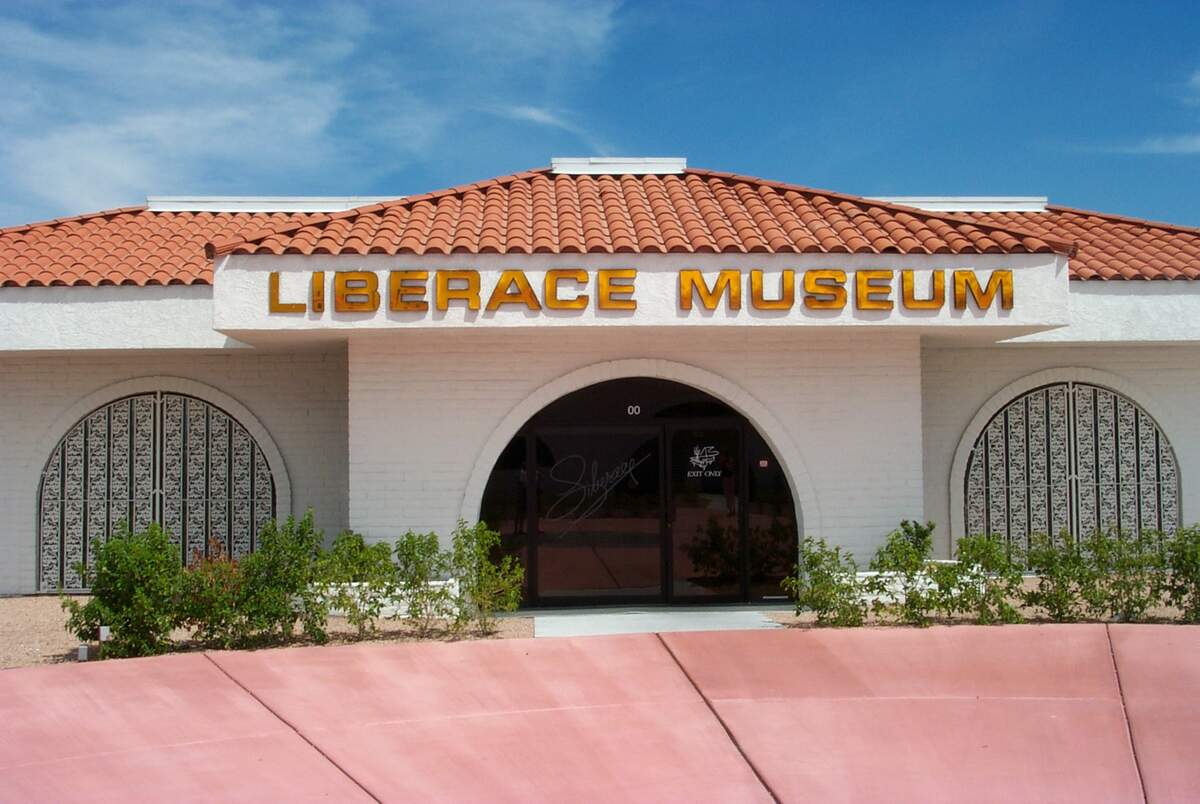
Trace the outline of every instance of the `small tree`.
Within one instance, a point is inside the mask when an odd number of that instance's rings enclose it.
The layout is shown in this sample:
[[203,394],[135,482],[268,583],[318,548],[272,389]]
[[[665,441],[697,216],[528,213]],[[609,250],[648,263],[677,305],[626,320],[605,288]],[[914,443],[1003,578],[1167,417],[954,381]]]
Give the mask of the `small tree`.
[[1058,538],[1045,533],[1032,535],[1026,556],[1028,569],[1037,575],[1037,587],[1023,591],[1022,599],[1025,605],[1042,611],[1052,620],[1059,622],[1074,622],[1085,616],[1087,609],[1082,592],[1095,584],[1094,572],[1079,545],[1064,531]]
[[181,582],[181,592],[177,606],[177,617],[180,625],[192,629],[194,639],[202,645],[223,648],[237,647],[249,640],[249,623],[239,603],[244,595],[244,578],[239,564],[230,557],[219,539],[210,539],[208,556],[196,555],[188,568],[184,570]]
[[1158,535],[1146,532],[1126,534],[1115,528],[1096,532],[1082,541],[1082,551],[1088,566],[1088,582],[1082,592],[1090,615],[1099,619],[1111,615],[1120,621],[1133,622],[1143,620],[1150,609],[1161,602],[1163,582],[1164,563]]
[[1185,528],[1181,528],[1173,535],[1166,538],[1164,546],[1168,573],[1166,577],[1165,588],[1168,603],[1180,610],[1182,619],[1186,622],[1193,623],[1200,622],[1200,524]]
[[450,557],[450,569],[457,586],[454,602],[454,628],[459,631],[473,621],[478,634],[488,634],[495,630],[495,613],[499,611],[514,611],[520,604],[524,569],[513,556],[503,556],[498,561],[494,559],[500,548],[500,534],[481,521],[470,527],[460,519],[453,533]]
[[180,590],[182,567],[179,552],[158,524],[152,524],[145,530],[134,534],[123,522],[114,536],[96,548],[92,566],[77,565],[81,577],[90,588],[91,597],[85,604],[63,596],[61,603],[68,616],[67,629],[83,641],[97,640],[100,626],[109,626],[111,640],[101,646],[101,653],[119,657],[159,654],[170,649],[170,633],[175,625],[175,602]]
[[867,582],[867,588],[875,597],[871,607],[879,616],[886,616],[911,625],[928,626],[931,612],[937,607],[938,596],[928,570],[934,525],[931,521],[924,524],[906,520],[890,535],[871,561],[870,569],[878,573]]
[[449,555],[440,549],[438,536],[433,532],[422,534],[410,530],[396,541],[394,550],[397,566],[399,591],[404,603],[403,615],[416,629],[419,635],[424,636],[432,632],[435,624],[448,616],[452,608],[451,588],[441,582],[449,572]]
[[855,627],[863,624],[867,610],[862,585],[858,580],[856,563],[851,555],[843,553],[840,547],[830,547],[825,540],[806,537],[800,543],[799,556],[800,560],[792,575],[782,581],[782,588],[795,598],[797,614],[806,611],[815,612],[817,625],[827,626]]
[[251,629],[261,640],[286,640],[292,636],[297,619],[301,620],[304,633],[316,642],[324,642],[327,638],[325,627],[329,604],[323,590],[319,588],[319,560],[322,551],[323,533],[314,527],[311,508],[299,521],[290,516],[280,528],[275,521],[267,522],[260,535],[258,549],[241,560],[240,565],[243,575],[243,594],[239,603]]
[[327,595],[326,602],[335,609],[342,612],[360,638],[376,631],[376,622],[386,604],[394,599],[397,588],[397,572],[391,558],[391,546],[385,542],[367,545],[362,535],[344,530],[334,541],[332,548],[320,557],[317,572]]
[[1013,601],[1019,599],[1023,581],[1021,567],[1014,561],[1008,546],[1002,539],[992,536],[978,535],[961,537],[956,546],[956,563],[943,566],[954,571],[953,595],[956,611],[973,614],[977,624],[1013,623],[1019,622],[1023,619]]

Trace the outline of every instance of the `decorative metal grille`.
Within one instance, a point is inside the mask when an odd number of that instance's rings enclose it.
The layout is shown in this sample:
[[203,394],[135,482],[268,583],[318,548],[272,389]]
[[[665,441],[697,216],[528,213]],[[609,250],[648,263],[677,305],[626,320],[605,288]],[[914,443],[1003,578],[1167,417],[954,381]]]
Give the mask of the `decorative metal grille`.
[[1178,529],[1180,516],[1180,484],[1175,454],[1162,430],[1135,402],[1111,390],[1091,384],[1068,382],[1043,386],[1012,401],[992,418],[973,446],[965,476],[965,517],[968,534],[990,533],[1027,545],[1030,534],[1069,533],[1073,538],[1115,526],[1130,531],[1154,530],[1170,533]]
[[220,542],[227,553],[237,557],[254,550],[257,532],[275,515],[275,486],[263,451],[241,424],[217,407],[195,397],[155,391],[123,398],[98,409],[76,423],[56,446],[43,472],[39,496],[39,588],[81,590],[85,585],[76,568],[80,562],[91,563],[98,545],[112,536],[122,521],[137,530],[159,521],[189,563],[209,551],[211,538]]

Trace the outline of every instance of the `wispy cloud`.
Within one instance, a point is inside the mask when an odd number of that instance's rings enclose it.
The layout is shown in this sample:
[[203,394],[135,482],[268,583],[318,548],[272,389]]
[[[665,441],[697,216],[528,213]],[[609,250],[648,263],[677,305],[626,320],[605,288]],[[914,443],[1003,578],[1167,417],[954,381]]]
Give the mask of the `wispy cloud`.
[[1134,145],[1108,149],[1112,152],[1130,154],[1165,155],[1183,155],[1200,154],[1200,134],[1147,138]]
[[498,115],[512,120],[530,123],[566,132],[574,136],[595,155],[609,155],[613,148],[608,144],[595,137],[581,126],[573,122],[561,113],[549,109],[533,106],[517,105],[515,106],[493,108],[489,110]]
[[147,193],[302,193],[340,181],[340,192],[357,192],[374,179],[439,155],[445,158],[464,119],[481,112],[529,139],[528,127],[568,133],[595,150],[602,144],[561,103],[606,57],[615,29],[616,4],[607,1],[564,3],[537,0],[325,6],[245,4],[230,0],[202,0],[182,5],[134,2],[123,5],[40,9],[36,18],[0,11],[0,174],[7,189],[1,214],[26,219],[139,202]]
[[[1102,147],[1094,150],[1110,153],[1133,155],[1193,155],[1200,154],[1200,133],[1177,134],[1148,136],[1134,143]],[[1177,84],[1173,93],[1177,95],[1179,102],[1186,106],[1200,106],[1200,70],[1196,70],[1182,85],[1182,90]]]

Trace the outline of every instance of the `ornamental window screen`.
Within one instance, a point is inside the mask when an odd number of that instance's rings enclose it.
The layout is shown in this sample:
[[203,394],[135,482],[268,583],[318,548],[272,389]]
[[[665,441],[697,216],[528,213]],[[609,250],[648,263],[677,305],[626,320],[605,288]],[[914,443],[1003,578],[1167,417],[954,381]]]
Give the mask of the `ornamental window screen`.
[[1148,530],[1174,533],[1180,522],[1180,489],[1176,458],[1168,440],[1152,418],[1132,400],[1106,388],[1085,383],[1065,382],[1040,387],[1013,400],[991,419],[972,447],[965,478],[965,517],[967,534],[996,534],[1026,546],[1030,535],[1067,532],[1074,538],[1114,526],[1133,533]]
[[159,521],[188,562],[209,551],[210,539],[219,541],[227,553],[237,558],[255,549],[257,532],[275,515],[275,486],[262,449],[242,425],[218,407],[191,396],[161,391],[125,397],[95,410],[73,426],[54,449],[43,471],[39,495],[39,588],[81,590],[84,585],[75,565],[94,561],[96,546],[111,537],[123,521],[136,531]]

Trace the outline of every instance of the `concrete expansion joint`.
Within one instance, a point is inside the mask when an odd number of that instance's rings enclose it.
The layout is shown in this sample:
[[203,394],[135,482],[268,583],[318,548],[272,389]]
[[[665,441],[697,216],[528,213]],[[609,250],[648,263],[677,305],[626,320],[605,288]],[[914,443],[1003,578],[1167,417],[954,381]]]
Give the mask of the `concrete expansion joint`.
[[711,701],[700,688],[660,633],[654,635],[695,692],[705,704],[712,715],[720,725],[730,742],[766,792],[776,804],[782,800],[771,787],[759,769],[747,754],[740,744],[730,728],[722,718]]
[[1147,801],[1145,781],[1128,712],[1114,645],[1112,639],[1110,623],[1105,623],[1104,628],[1117,689],[1118,696],[1121,706],[1122,718],[1126,728],[1126,732],[1137,778],[1141,791],[1143,804]]
[[207,651],[203,651],[202,655],[227,678],[255,701],[272,716],[294,733],[365,794],[376,802],[382,802],[381,798],[377,796],[324,751],[293,724],[272,708],[260,697],[233,675]]

